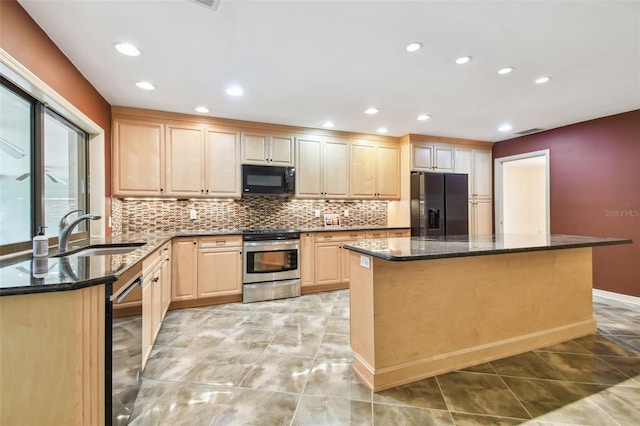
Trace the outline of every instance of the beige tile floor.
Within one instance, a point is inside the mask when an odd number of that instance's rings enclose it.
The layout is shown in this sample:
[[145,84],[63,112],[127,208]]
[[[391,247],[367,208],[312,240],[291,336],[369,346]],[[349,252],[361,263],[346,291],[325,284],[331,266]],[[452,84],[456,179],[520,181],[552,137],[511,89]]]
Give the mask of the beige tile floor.
[[640,310],[638,306],[595,297],[594,307],[599,333],[531,352],[449,373],[378,393],[372,393],[355,378],[352,369],[352,354],[349,344],[349,291],[338,291],[304,296],[299,298],[249,304],[235,304],[171,311],[167,315],[146,368],[130,420],[133,425],[466,425],[640,425]]

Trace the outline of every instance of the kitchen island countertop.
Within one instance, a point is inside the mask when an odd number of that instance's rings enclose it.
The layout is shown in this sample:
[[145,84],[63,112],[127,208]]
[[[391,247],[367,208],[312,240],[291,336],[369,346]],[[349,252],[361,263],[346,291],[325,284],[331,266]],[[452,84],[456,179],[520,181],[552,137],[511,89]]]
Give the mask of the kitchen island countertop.
[[522,235],[508,234],[500,235],[496,234],[479,236],[472,239],[468,236],[428,237],[408,237],[361,240],[344,244],[344,248],[357,252],[390,261],[410,261],[457,257],[478,256],[511,253],[602,246],[632,243],[631,239],[568,235]]

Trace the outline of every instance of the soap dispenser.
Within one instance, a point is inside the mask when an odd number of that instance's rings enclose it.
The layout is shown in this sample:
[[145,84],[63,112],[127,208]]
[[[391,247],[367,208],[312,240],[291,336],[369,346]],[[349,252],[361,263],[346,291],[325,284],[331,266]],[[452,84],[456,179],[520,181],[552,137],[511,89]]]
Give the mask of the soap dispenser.
[[34,257],[46,257],[48,254],[48,239],[45,235],[44,229],[47,226],[40,226],[39,230],[37,235],[33,237],[32,253]]

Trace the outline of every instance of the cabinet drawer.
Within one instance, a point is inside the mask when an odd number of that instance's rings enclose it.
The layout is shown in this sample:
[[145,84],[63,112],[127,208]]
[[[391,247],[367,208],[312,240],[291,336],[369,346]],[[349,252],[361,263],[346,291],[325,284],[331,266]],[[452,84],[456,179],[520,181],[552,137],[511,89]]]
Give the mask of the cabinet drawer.
[[210,248],[231,247],[235,247],[242,246],[242,236],[238,235],[224,235],[222,236],[217,236],[199,237],[198,242],[199,248]]
[[370,230],[366,231],[366,238],[370,239],[371,238],[387,238],[387,232],[386,230],[372,231],[374,230]]
[[404,230],[391,230],[387,231],[387,236],[388,238],[401,237],[410,237],[410,232],[409,228]]
[[364,231],[341,231],[339,232],[322,232],[316,233],[315,240],[317,242],[345,241],[349,241],[361,239],[364,239],[366,235]]

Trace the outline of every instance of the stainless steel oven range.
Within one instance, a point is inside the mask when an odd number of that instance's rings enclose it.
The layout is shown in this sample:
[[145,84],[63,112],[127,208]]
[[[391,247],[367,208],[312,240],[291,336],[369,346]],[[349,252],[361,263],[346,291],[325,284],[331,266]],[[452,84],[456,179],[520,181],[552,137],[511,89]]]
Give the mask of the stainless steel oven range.
[[288,230],[248,230],[243,232],[243,303],[300,296],[299,248],[300,250],[299,232]]

